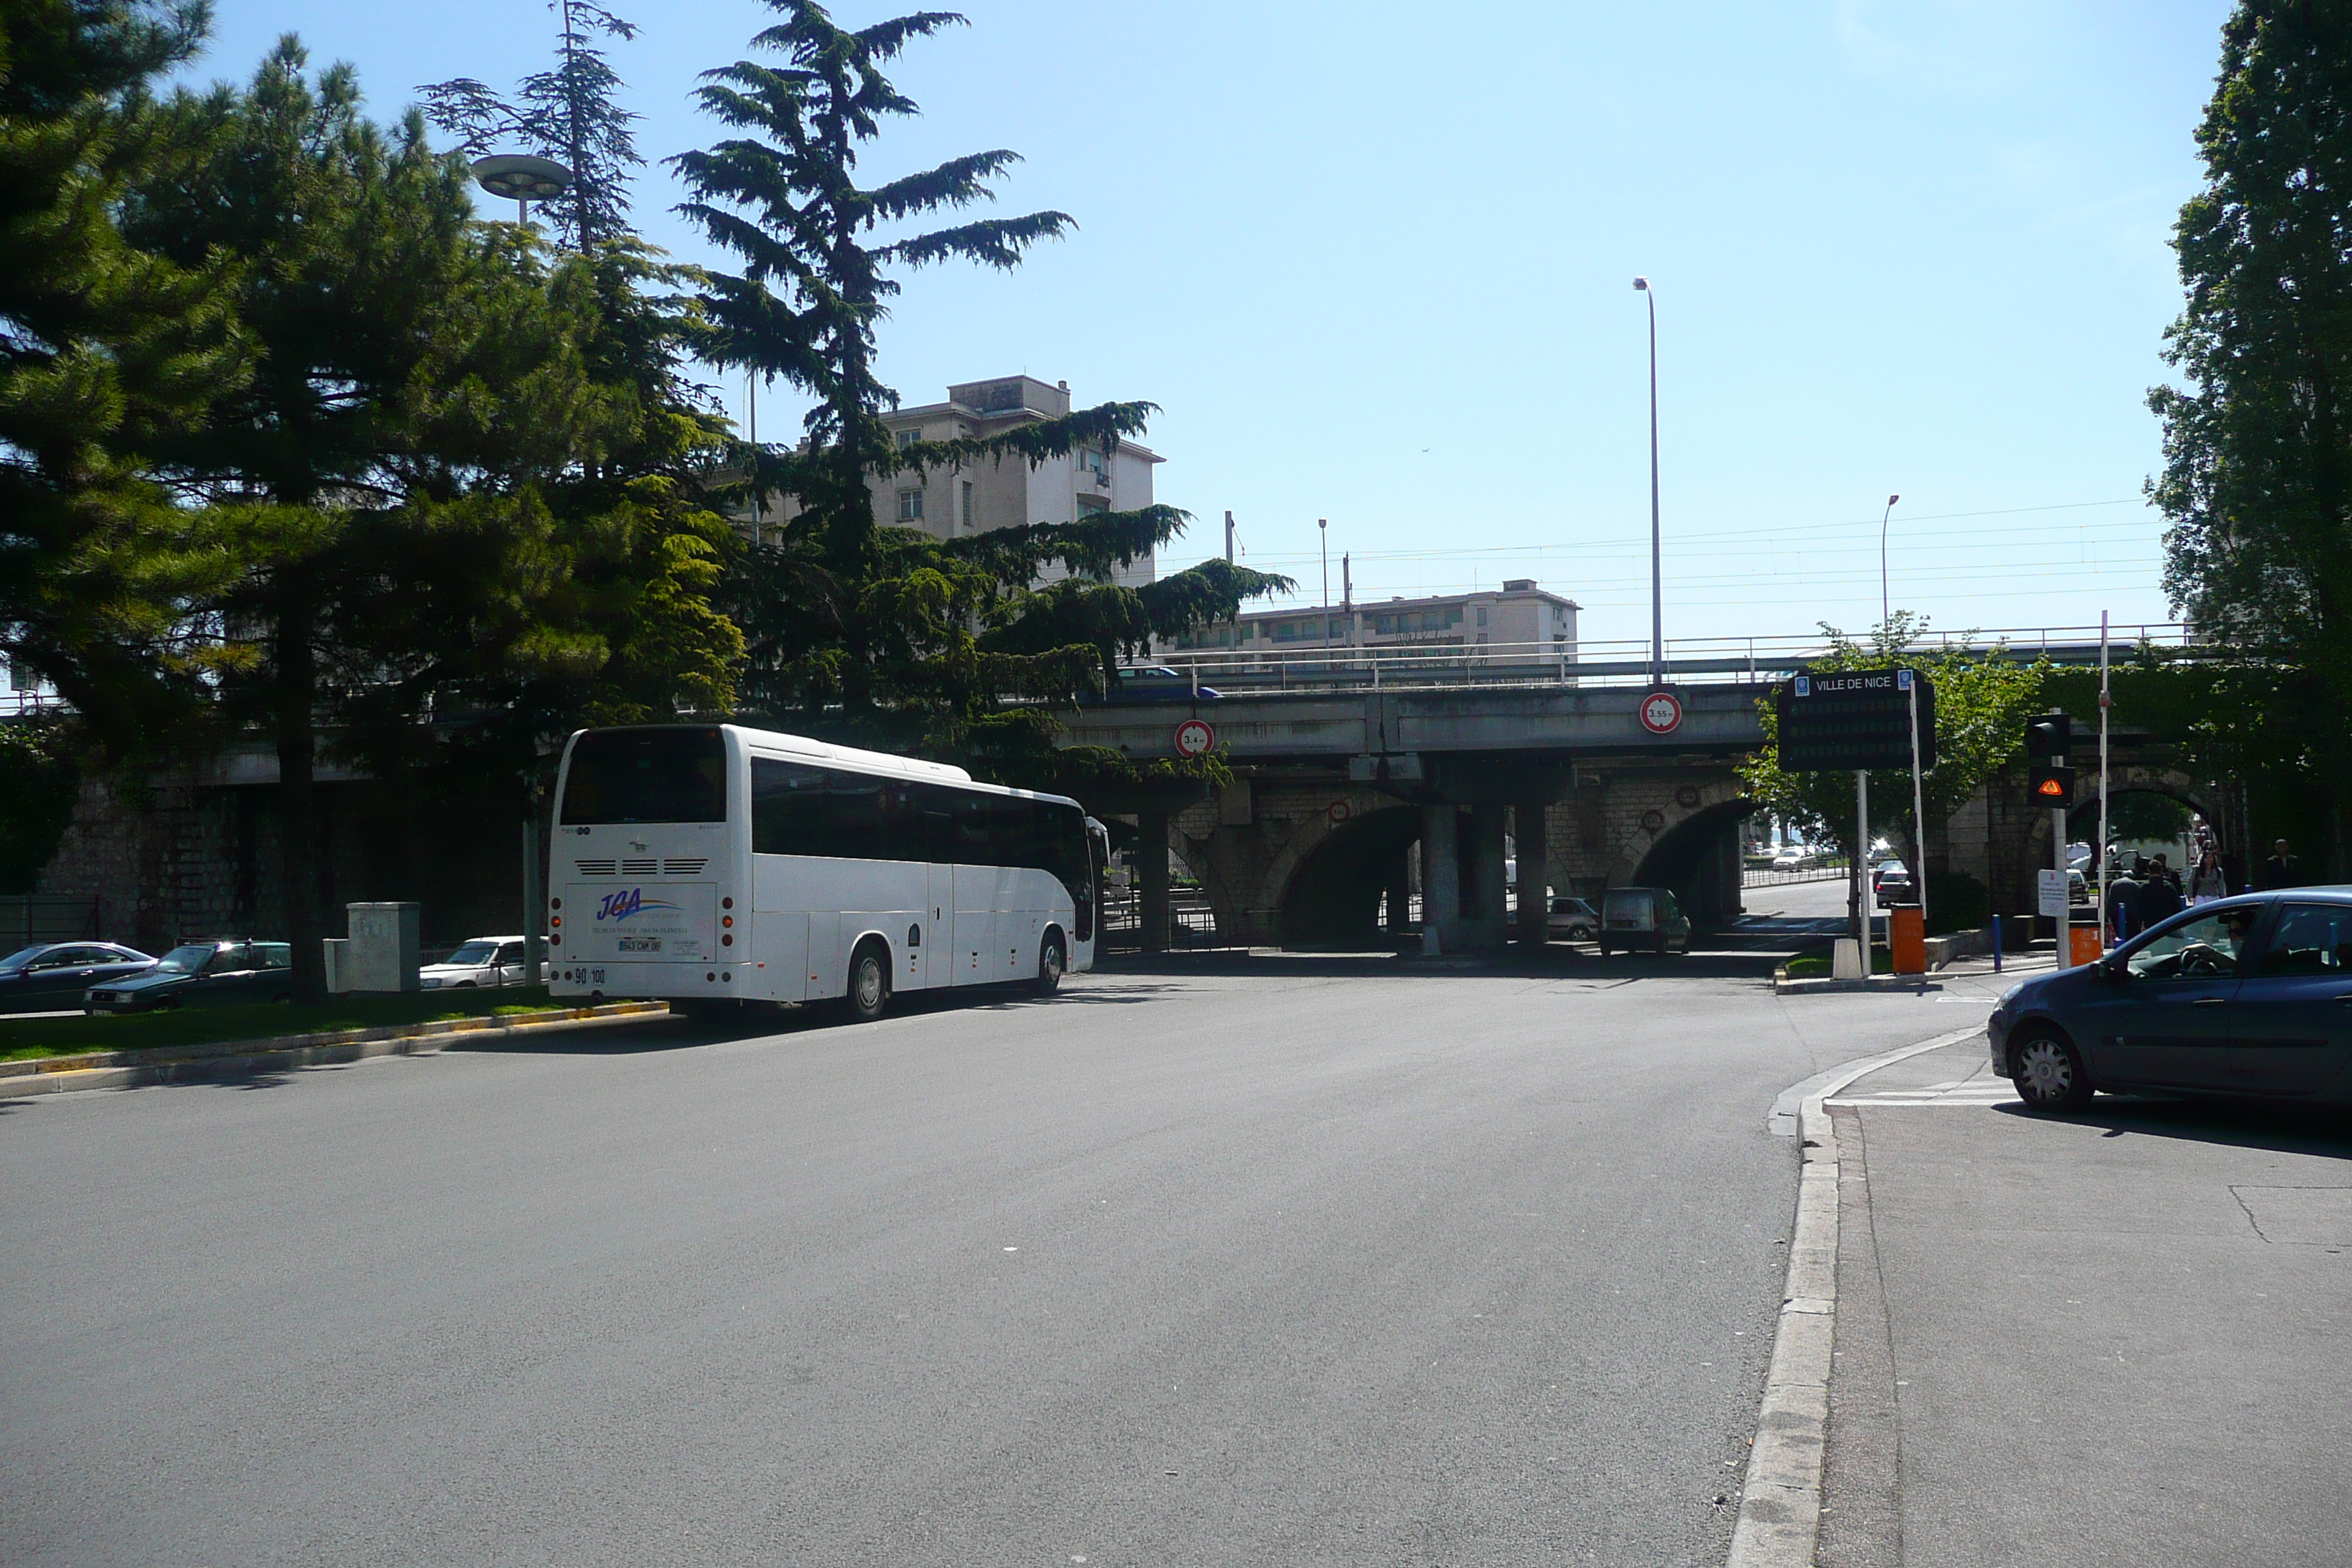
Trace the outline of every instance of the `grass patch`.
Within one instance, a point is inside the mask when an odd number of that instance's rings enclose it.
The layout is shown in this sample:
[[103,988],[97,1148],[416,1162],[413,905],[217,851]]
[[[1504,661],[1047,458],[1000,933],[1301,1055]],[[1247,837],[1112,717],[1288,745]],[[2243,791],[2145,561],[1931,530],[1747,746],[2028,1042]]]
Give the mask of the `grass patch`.
[[[1829,978],[1833,973],[1833,959],[1827,955],[1793,957],[1785,967],[1790,979]],[[1890,949],[1884,946],[1874,946],[1872,950],[1872,973],[1876,974],[1892,974],[1893,971]]]
[[379,1027],[482,1016],[530,1012],[552,1005],[543,986],[335,998],[319,1006],[262,1004],[216,1007],[192,1007],[159,1013],[8,1019],[0,1016],[0,1061],[101,1051],[132,1051],[257,1039],[336,1030]]

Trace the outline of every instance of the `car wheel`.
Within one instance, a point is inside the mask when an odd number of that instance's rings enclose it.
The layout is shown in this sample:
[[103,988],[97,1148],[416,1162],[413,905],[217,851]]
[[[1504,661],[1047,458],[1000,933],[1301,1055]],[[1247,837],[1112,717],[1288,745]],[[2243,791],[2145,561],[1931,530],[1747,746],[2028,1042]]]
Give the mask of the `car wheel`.
[[859,946],[851,960],[847,980],[847,994],[845,1000],[847,1017],[852,1023],[869,1023],[881,1018],[889,998],[889,968],[882,947],[871,941]]
[[1038,969],[1032,989],[1039,996],[1052,996],[1057,990],[1066,968],[1066,953],[1062,936],[1058,931],[1050,931],[1045,938],[1041,947]]
[[2079,1052],[2071,1042],[2047,1030],[2031,1033],[2011,1046],[2011,1079],[2029,1110],[2044,1113],[2071,1113],[2087,1107],[2095,1089]]
[[476,988],[476,982],[468,979],[458,983],[455,988]]

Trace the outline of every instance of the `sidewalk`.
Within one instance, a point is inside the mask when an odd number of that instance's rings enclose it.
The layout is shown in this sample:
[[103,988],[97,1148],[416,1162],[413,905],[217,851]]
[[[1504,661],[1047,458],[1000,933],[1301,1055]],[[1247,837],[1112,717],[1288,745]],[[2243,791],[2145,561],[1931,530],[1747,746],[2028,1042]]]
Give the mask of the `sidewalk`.
[[2049,1121],[2025,1115],[2006,1080],[1991,1076],[1981,1037],[1870,1073],[1828,1100],[1841,1159],[1837,1312],[1818,1562],[1822,1568],[2252,1564],[2338,1568],[2352,1558],[2352,1491],[2345,1484],[2352,1431],[2352,1121],[2284,1111],[2101,1097],[2084,1118]]

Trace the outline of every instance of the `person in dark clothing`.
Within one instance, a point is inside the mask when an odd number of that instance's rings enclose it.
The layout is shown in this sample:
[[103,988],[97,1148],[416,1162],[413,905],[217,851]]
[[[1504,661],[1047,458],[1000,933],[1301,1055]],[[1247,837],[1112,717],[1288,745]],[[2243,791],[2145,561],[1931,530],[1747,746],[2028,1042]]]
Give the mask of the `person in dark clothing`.
[[2139,881],[2127,868],[2109,879],[2105,911],[2109,930],[2109,945],[2126,940],[2137,929],[2133,921],[2133,906],[2142,888]]
[[2255,882],[2257,891],[2297,887],[2305,885],[2299,858],[2291,854],[2288,841],[2282,838],[2274,841],[2273,856],[2263,863]]
[[2170,877],[2165,857],[2158,856],[2151,859],[2148,872],[2132,907],[2132,919],[2136,930],[2143,931],[2185,908],[2179,889]]

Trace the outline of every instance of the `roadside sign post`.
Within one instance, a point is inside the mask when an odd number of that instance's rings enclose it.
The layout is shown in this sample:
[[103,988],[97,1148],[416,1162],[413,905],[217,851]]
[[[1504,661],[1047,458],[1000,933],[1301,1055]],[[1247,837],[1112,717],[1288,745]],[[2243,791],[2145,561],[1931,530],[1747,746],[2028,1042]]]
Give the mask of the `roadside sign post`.
[[[1854,772],[1857,826],[1853,880],[1854,929],[1867,973],[1870,926],[1868,772],[1910,768],[1914,776],[1915,812],[1919,814],[1919,842],[1913,858],[1924,860],[1924,790],[1920,776],[1936,763],[1934,685],[1925,674],[1910,669],[1879,669],[1797,676],[1780,686],[1776,700],[1779,763],[1789,772]],[[1913,868],[1924,911],[1924,865]]]
[[[1920,933],[1924,941],[1927,909],[1923,770],[1920,760],[1917,684],[1914,671],[1898,671],[1898,684],[1908,693],[1915,819],[1914,865],[1910,868],[1920,920]],[[1923,965],[1921,985],[1923,993],[1926,984]],[[1890,952],[1894,943],[1890,919]]]
[[2095,851],[2098,869],[2097,909],[2102,950],[2107,945],[2107,920],[2109,815],[2109,754],[2108,724],[2112,699],[2109,686],[2108,612],[2101,612],[2099,713],[2099,832]]

